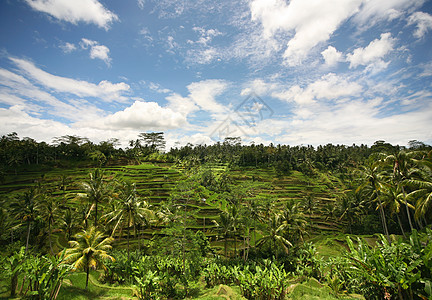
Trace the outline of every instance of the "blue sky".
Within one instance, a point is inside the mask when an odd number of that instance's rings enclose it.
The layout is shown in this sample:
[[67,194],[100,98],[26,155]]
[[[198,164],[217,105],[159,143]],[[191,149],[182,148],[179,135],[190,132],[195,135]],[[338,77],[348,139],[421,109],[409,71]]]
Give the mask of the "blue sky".
[[141,132],[164,131],[168,145],[211,143],[229,136],[240,136],[244,143],[305,144],[371,144],[378,140],[403,145],[414,139],[432,144],[432,2],[423,0],[230,0],[226,1],[184,0],[17,0],[5,0],[0,2],[0,135],[16,131],[21,136],[51,142],[53,137],[64,135],[79,135],[97,142],[115,137],[125,145]]

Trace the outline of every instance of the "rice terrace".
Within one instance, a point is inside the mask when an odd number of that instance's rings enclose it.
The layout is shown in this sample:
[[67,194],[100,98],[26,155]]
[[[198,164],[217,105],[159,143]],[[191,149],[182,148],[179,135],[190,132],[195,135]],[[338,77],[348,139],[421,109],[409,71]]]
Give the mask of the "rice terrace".
[[430,194],[431,176],[431,147],[413,140],[409,149],[379,141],[370,147],[329,145],[317,147],[261,146],[242,146],[239,138],[229,138],[210,146],[183,146],[164,153],[158,150],[164,143],[163,133],[143,133],[141,142],[126,150],[116,149],[110,141],[97,144],[76,136],[62,136],[56,145],[39,143],[10,134],[1,138],[1,157],[5,167],[2,172],[1,197],[2,250],[1,295],[5,297],[31,297],[39,299],[91,299],[96,298],[181,299],[186,298],[209,299],[352,299],[393,297],[423,299],[430,297],[432,243]]
[[0,299],[128,299],[335,300],[339,299],[432,300],[432,0],[5,0],[0,2]]

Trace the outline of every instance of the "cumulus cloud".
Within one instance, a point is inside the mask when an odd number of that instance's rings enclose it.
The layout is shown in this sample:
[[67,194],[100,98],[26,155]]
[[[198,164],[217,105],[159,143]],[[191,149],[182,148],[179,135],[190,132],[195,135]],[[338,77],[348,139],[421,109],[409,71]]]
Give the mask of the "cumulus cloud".
[[327,66],[333,66],[337,64],[338,62],[343,61],[342,53],[338,51],[337,50],[336,48],[332,46],[327,46],[329,47],[325,50],[321,52],[321,54],[323,57]]
[[411,15],[408,19],[408,25],[411,25],[416,24],[417,28],[418,29],[414,32],[414,36],[418,38],[422,38],[431,28],[432,30],[432,15],[422,12],[415,12],[415,13]]
[[72,43],[67,42],[61,45],[60,46],[60,47],[64,53],[70,53],[76,50],[77,50],[77,49],[76,45]]
[[95,59],[100,59],[102,60],[109,66],[111,62],[111,57],[110,59],[109,52],[110,52],[109,48],[103,45],[101,45],[96,41],[91,40],[84,38],[83,37],[80,43],[80,44],[83,49],[90,49],[90,58]]
[[414,138],[420,140],[430,140],[431,136],[424,128],[428,128],[432,111],[432,106],[430,105],[419,110],[394,115],[380,116],[380,108],[377,104],[377,100],[365,101],[357,100],[330,107],[328,106],[320,106],[316,107],[312,114],[306,119],[296,115],[289,124],[285,124],[285,133],[276,138],[281,142],[293,145],[300,144],[324,145],[330,141],[333,143],[348,144],[354,143],[359,144],[366,143],[370,145],[377,140],[384,140],[394,144],[398,144],[403,145]]
[[80,97],[97,97],[105,101],[124,101],[128,99],[123,94],[130,90],[129,85],[123,82],[118,83],[114,83],[104,80],[96,84],[85,81],[77,80],[71,78],[63,77],[51,74],[35,66],[32,62],[22,59],[10,57],[10,60],[25,74],[45,87],[59,92],[70,93]]
[[380,35],[380,39],[376,39],[372,41],[369,45],[364,48],[361,47],[356,49],[351,53],[347,55],[347,61],[350,62],[350,68],[354,68],[360,65],[368,65],[375,62],[382,64],[382,58],[387,54],[392,51],[396,40],[391,37],[391,33],[384,33]]
[[263,29],[263,36],[267,39],[272,39],[278,31],[290,33],[295,32],[294,36],[288,41],[285,51],[283,55],[287,64],[291,66],[297,66],[306,58],[311,49],[320,43],[328,40],[341,23],[358,11],[362,0],[333,0],[331,5],[328,1],[311,1],[291,0],[288,5],[284,0],[255,0],[250,4],[252,20],[261,22]]
[[363,0],[361,8],[358,14],[354,15],[354,21],[362,26],[366,26],[367,27],[372,26],[378,22],[384,20],[392,20],[401,16],[408,11],[413,11],[420,7],[426,1],[422,0],[382,0],[378,1],[368,0]]
[[323,76],[319,79],[304,88],[297,85],[292,86],[288,91],[276,91],[272,93],[272,96],[281,100],[290,102],[294,102],[299,105],[303,105],[315,103],[318,99],[334,100],[348,96],[357,96],[362,90],[362,86],[355,82],[351,82],[344,78],[332,73]]
[[126,108],[123,110],[91,122],[83,122],[75,124],[78,126],[93,127],[101,129],[110,129],[114,130],[123,129],[134,129],[143,131],[148,130],[164,130],[177,128],[187,123],[186,116],[169,108],[159,106],[159,103],[153,102],[135,101],[131,106]]
[[69,22],[76,25],[78,22],[91,23],[107,30],[112,22],[119,20],[118,16],[104,7],[98,0],[76,0],[72,1],[68,0],[25,0],[29,6],[30,6],[35,10],[46,13],[60,20]]
[[216,113],[222,113],[226,111],[226,108],[220,104],[214,98],[226,90],[228,84],[223,80],[210,79],[192,83],[187,86],[190,93],[188,97],[200,108],[203,110]]

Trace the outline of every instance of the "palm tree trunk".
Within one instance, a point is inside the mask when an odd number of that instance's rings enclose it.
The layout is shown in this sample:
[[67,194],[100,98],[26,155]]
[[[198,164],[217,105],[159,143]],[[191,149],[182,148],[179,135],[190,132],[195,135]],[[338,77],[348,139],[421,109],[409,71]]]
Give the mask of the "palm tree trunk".
[[26,243],[25,254],[27,254],[28,250],[29,241],[30,233],[31,226],[30,221],[27,221],[28,225],[27,223],[27,232]]
[[86,271],[86,284],[85,289],[86,291],[88,287],[89,273],[89,267],[87,264]]
[[399,218],[399,213],[396,212],[397,219],[402,233],[405,239],[406,236],[403,228],[403,227],[400,217]]
[[407,214],[410,227],[411,232],[413,229],[413,227],[410,213],[408,205],[406,198],[406,194],[403,186],[402,185],[402,190],[404,198],[404,202],[406,209]]
[[227,258],[227,236],[225,236],[224,243],[224,250],[225,258]]
[[51,230],[51,222],[49,222],[48,226],[49,226],[48,230],[49,240],[50,250],[52,255],[54,255],[53,249],[52,246]]
[[10,294],[11,298],[14,298],[16,294],[16,288],[18,284],[18,272],[15,272],[12,277],[11,280],[11,292]]
[[93,226],[97,227],[97,222],[98,208],[98,202],[96,199],[95,204],[95,219],[94,223],[95,225]]
[[381,216],[381,219],[385,235],[386,235],[388,242],[390,242],[390,238],[387,226],[386,221],[385,215],[381,200],[379,195],[378,194],[379,208]]

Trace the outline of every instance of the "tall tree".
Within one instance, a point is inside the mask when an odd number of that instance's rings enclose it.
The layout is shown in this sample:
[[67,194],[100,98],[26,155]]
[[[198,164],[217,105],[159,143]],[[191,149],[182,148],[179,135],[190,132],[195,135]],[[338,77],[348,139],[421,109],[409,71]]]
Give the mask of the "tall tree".
[[118,198],[113,200],[114,202],[114,210],[106,214],[109,223],[115,223],[111,236],[113,236],[119,226],[121,229],[126,228],[127,232],[127,245],[128,261],[130,257],[130,229],[132,226],[136,237],[137,231],[137,224],[143,224],[148,225],[150,221],[154,218],[154,214],[146,201],[138,197],[135,184],[128,182],[122,182],[120,186],[120,193]]
[[288,253],[289,249],[288,247],[293,247],[292,243],[287,239],[286,234],[286,223],[283,222],[283,218],[278,214],[273,214],[270,219],[265,233],[259,241],[257,245],[260,246],[269,243],[271,252],[276,254],[276,260],[278,256],[278,251],[277,247],[280,246],[283,248],[284,252]]
[[91,227],[79,233],[74,236],[76,240],[69,241],[71,248],[65,249],[64,252],[64,262],[72,264],[74,270],[83,269],[86,273],[86,285],[85,289],[87,290],[90,269],[94,269],[105,268],[104,261],[109,260],[114,261],[114,258],[106,252],[112,248],[111,243],[115,240],[111,237],[105,238],[101,232],[97,231],[95,227]]
[[166,143],[164,137],[164,133],[162,132],[151,132],[149,133],[141,133],[139,134],[139,138],[143,141],[144,145],[148,147],[153,151],[164,151]]
[[401,188],[403,196],[403,200],[405,205],[407,217],[409,222],[411,232],[413,230],[413,226],[411,218],[411,213],[409,208],[410,206],[407,201],[405,188],[403,183],[409,178],[409,171],[412,163],[412,159],[416,154],[416,152],[407,152],[404,150],[393,151],[393,154],[387,155],[383,160],[383,162],[389,164],[392,168],[392,179],[395,185],[399,185]]
[[378,207],[383,228],[383,230],[388,240],[390,240],[385,213],[383,205],[381,198],[381,191],[383,188],[383,175],[380,171],[378,162],[373,162],[360,167],[362,168],[359,171],[360,178],[362,182],[355,192],[362,192],[372,201],[378,201]]
[[54,253],[52,245],[52,229],[53,225],[56,221],[58,219],[59,213],[59,207],[56,201],[51,197],[44,195],[46,196],[43,196],[37,207],[37,210],[40,216],[41,216],[45,223],[48,227],[48,233],[49,245],[52,256]]
[[10,205],[16,217],[25,224],[27,228],[25,252],[26,253],[28,252],[29,242],[32,223],[33,223],[36,217],[36,210],[37,202],[39,195],[38,190],[32,187],[28,190],[15,202]]
[[95,169],[94,171],[89,174],[89,179],[81,184],[85,192],[85,196],[92,205],[90,209],[95,208],[94,225],[96,228],[98,224],[98,207],[100,203],[108,199],[110,194],[110,186],[104,180],[104,172],[99,169]]

